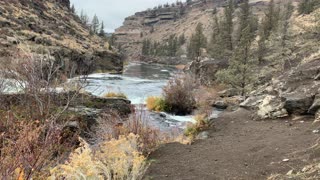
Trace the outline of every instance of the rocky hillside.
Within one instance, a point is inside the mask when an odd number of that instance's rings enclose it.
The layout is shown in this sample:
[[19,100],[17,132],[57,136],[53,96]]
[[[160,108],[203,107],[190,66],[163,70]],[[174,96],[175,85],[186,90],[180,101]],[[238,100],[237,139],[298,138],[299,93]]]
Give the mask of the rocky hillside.
[[5,60],[18,52],[18,50],[22,50],[39,54],[44,54],[49,55],[54,58],[56,62],[60,62],[66,75],[88,73],[96,71],[108,71],[121,72],[123,64],[121,56],[115,52],[109,51],[109,45],[104,40],[97,36],[90,36],[88,29],[81,22],[77,15],[72,12],[70,8],[70,4],[69,0],[50,0],[46,1],[38,0],[0,0],[0,60]]
[[[126,18],[122,26],[115,30],[115,35],[118,43],[129,57],[134,59],[138,57],[141,50],[141,44],[144,39],[151,39],[154,41],[161,41],[169,38],[169,35],[174,34],[177,36],[184,34],[186,38],[190,37],[194,30],[196,26],[199,22],[203,23],[205,29],[209,30],[211,26],[210,17],[212,16],[212,12],[215,7],[219,7],[224,4],[224,0],[215,0],[206,2],[202,1],[195,1],[189,4],[185,3],[172,7],[171,5],[168,7],[157,8],[150,10],[139,12],[132,16]],[[209,35],[209,31],[207,31],[207,35]]]
[[[213,21],[213,13],[216,8],[218,12],[221,13],[223,8],[227,4],[227,0],[194,0],[189,3],[177,4],[174,6],[170,5],[169,7],[164,6],[160,8],[158,7],[144,11],[138,12],[131,16],[126,18],[122,26],[115,30],[115,35],[118,43],[122,48],[128,57],[135,60],[139,57],[141,50],[143,40],[148,39],[161,42],[169,38],[170,35],[181,36],[183,33],[188,40],[194,31],[198,23],[203,23],[204,33],[207,37],[211,37],[214,22]],[[263,14],[263,10],[267,7],[269,0],[251,0],[250,4],[253,8],[254,13],[258,15],[258,16]],[[186,46],[182,47],[186,52]],[[298,0],[294,0],[293,2],[299,1]]]

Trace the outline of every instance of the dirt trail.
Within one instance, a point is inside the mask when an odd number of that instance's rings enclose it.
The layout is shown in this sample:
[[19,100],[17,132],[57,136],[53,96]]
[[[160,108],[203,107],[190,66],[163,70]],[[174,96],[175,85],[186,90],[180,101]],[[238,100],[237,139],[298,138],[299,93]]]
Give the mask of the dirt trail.
[[[192,145],[183,145],[176,143],[168,144],[164,145],[151,155],[152,163],[143,179],[151,179],[190,180],[238,179],[251,180],[266,179],[270,174],[279,173],[286,173],[293,168],[297,168],[302,166],[311,162],[310,153],[316,153],[305,150],[313,145],[319,137],[319,135],[311,132],[319,127],[313,124],[311,119],[306,118],[295,121],[289,120],[287,123],[286,120],[253,121],[250,117],[250,112],[242,109],[232,113],[225,113],[216,121],[214,129],[210,130],[210,138],[206,140],[201,140],[196,142]],[[289,159],[289,162],[283,162],[284,159]]]

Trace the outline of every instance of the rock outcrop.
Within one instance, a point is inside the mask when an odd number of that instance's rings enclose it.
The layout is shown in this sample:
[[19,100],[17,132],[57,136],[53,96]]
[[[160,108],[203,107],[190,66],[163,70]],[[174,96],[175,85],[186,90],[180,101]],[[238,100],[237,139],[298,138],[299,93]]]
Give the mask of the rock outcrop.
[[117,53],[110,50],[109,45],[106,41],[99,37],[94,35],[90,35],[88,28],[83,25],[77,15],[70,10],[70,0],[52,0],[44,1],[36,0],[32,1],[28,0],[1,0],[0,4],[0,62],[8,59],[17,54],[21,56],[20,52],[30,52],[36,54],[45,54],[54,57],[55,62],[61,64],[61,71],[67,76],[87,73],[91,73],[95,71],[108,71],[121,72],[123,68],[123,58]]
[[286,73],[277,79],[273,79],[272,84],[267,84],[261,87],[256,91],[252,92],[252,94],[241,105],[242,107],[256,110],[259,119],[277,118],[284,117],[290,115],[316,115],[320,108],[320,82],[317,78],[320,72],[320,59],[314,59],[314,60],[304,63]]

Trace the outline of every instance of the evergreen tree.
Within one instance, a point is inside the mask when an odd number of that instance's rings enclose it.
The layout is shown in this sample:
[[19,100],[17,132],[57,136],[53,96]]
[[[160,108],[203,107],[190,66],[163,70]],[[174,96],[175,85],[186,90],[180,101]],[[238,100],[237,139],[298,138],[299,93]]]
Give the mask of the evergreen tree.
[[234,47],[232,38],[233,30],[233,20],[234,6],[234,2],[233,0],[229,0],[228,3],[228,4],[224,9],[224,16],[223,20],[221,24],[222,28],[221,26],[222,38],[223,38],[226,50],[232,51]]
[[281,45],[283,49],[286,45],[286,40],[288,40],[288,31],[290,23],[289,21],[293,13],[294,9],[293,4],[292,6],[292,2],[288,1],[286,5],[285,4],[284,12],[282,16],[282,21],[281,19],[282,24],[281,31]]
[[257,54],[259,63],[261,64],[263,61],[263,59],[265,55],[267,49],[266,46],[266,37],[265,33],[264,26],[263,22],[261,22],[259,27],[258,36],[259,34],[258,45]]
[[100,38],[101,37],[105,37],[106,35],[104,30],[105,26],[104,28],[104,22],[102,21],[99,33]]
[[188,48],[188,57],[192,59],[196,58],[201,56],[201,50],[202,48],[206,48],[207,42],[206,38],[203,33],[203,25],[200,23],[199,23],[196,28],[195,32],[191,37]]
[[168,51],[167,56],[173,57],[177,55],[176,54],[178,50],[178,41],[177,37],[174,36],[176,35],[172,35],[169,37],[168,44]]
[[184,45],[186,41],[185,35],[183,34],[179,36],[179,40],[178,41],[180,46]]
[[71,12],[75,14],[76,10],[75,11],[75,7],[73,3],[70,9]]
[[298,12],[301,14],[309,14],[315,10],[317,6],[319,6],[320,5],[320,1],[318,0],[304,0],[301,2],[300,3],[298,7]]
[[239,90],[241,95],[245,95],[248,91],[248,87],[253,83],[254,77],[253,71],[255,64],[255,59],[251,57],[251,46],[253,39],[254,35],[250,23],[250,19],[252,15],[250,9],[248,0],[244,0],[244,1],[240,6],[241,13],[239,18],[240,22],[240,32],[238,45],[235,49],[232,57],[229,62],[229,66],[228,69],[220,71],[217,74],[218,80],[227,84]]
[[215,14],[214,17],[214,26],[211,38],[208,49],[209,50],[209,54],[214,58],[219,59],[223,58],[225,54],[224,52],[224,48],[222,48],[224,43],[222,39],[222,32],[221,32],[219,20],[217,14]]
[[80,14],[80,19],[83,25],[88,26],[89,24],[88,25],[89,21],[89,18],[87,14],[82,10]]
[[91,27],[92,33],[97,34],[98,34],[99,30],[99,26],[100,26],[99,20],[97,16],[98,15],[94,15],[93,19],[92,20]]
[[142,49],[142,55],[150,55],[151,47],[151,41],[149,39],[145,39],[143,40]]
[[107,38],[108,42],[111,48],[112,45],[113,46],[115,47],[116,45],[116,37],[113,33],[111,36]]
[[265,14],[264,22],[263,27],[264,25],[264,34],[267,40],[275,26],[275,18],[274,13],[275,15],[275,9],[274,0],[271,0],[269,3],[267,11]]

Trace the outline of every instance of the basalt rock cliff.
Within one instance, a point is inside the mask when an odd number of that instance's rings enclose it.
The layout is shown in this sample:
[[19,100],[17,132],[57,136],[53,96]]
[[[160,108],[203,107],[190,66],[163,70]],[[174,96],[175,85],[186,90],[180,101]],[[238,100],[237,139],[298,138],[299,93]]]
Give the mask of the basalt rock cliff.
[[109,44],[103,39],[94,35],[90,35],[88,28],[83,25],[78,17],[70,8],[70,0],[50,0],[46,1],[42,0],[2,0],[0,3],[0,60],[6,60],[22,51],[29,52],[36,54],[44,54],[53,58],[56,62],[61,64],[61,72],[67,76],[87,73],[91,73],[97,71],[106,71],[121,72],[123,68],[123,61],[121,56],[117,53],[109,50]]

